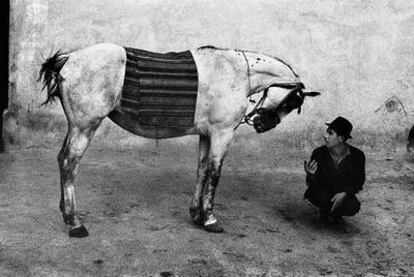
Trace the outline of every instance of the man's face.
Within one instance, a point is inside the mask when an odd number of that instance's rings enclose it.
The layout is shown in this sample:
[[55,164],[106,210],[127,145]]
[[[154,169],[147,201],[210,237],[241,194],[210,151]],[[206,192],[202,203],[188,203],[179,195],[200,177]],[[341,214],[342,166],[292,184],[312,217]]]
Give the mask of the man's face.
[[332,129],[331,128],[327,128],[326,131],[324,138],[327,147],[330,148],[334,147],[340,144],[343,140],[342,136],[338,136],[336,132]]

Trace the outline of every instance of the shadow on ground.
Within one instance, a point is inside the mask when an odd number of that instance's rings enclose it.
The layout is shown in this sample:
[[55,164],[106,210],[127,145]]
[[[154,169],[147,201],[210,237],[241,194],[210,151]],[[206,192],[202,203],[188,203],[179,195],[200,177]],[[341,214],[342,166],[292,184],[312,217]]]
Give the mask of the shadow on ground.
[[58,208],[60,192],[56,158],[58,146],[28,148],[11,150],[0,157],[0,276],[175,276],[291,276],[295,275],[414,276],[414,162],[411,158],[392,151],[376,153],[367,148],[367,181],[361,194],[362,210],[357,216],[347,219],[345,227],[324,227],[320,225],[316,211],[301,199],[304,189],[303,160],[308,158],[308,151],[290,151],[278,148],[262,150],[232,146],[226,159],[216,198],[215,212],[226,229],[224,234],[210,234],[191,224],[188,209],[195,179],[197,145],[193,142],[184,147],[177,147],[167,142],[150,143],[134,148],[116,149],[93,145],[82,160],[76,191],[78,209],[90,233],[89,237],[82,239],[69,238]]

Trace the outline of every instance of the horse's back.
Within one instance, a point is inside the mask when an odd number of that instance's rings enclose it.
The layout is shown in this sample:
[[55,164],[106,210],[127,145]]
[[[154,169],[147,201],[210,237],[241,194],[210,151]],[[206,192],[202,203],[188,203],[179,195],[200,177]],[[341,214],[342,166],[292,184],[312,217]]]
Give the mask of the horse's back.
[[71,58],[79,58],[86,59],[84,58],[92,59],[96,59],[97,61],[106,60],[110,59],[111,57],[115,58],[119,58],[123,55],[125,59],[125,52],[123,47],[122,46],[111,43],[100,43],[76,50],[71,52],[70,55]]
[[[93,75],[98,72],[105,75],[113,74],[117,75],[122,70],[126,60],[125,51],[123,47],[114,44],[106,43],[102,43],[77,50],[68,54],[69,58],[66,64],[62,69],[61,74],[65,79],[77,76],[83,78],[86,74]],[[80,75],[75,73],[83,73]]]

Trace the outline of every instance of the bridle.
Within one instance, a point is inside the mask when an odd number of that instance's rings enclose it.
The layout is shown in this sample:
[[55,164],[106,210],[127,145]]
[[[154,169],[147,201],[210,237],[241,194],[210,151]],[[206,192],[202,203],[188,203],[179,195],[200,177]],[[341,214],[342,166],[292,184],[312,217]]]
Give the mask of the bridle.
[[[281,120],[278,114],[278,111],[285,110],[289,113],[294,109],[298,109],[298,114],[300,114],[302,105],[304,101],[305,96],[316,96],[321,94],[318,92],[303,92],[304,87],[303,83],[297,82],[295,83],[285,83],[273,84],[263,90],[263,94],[260,100],[256,104],[251,112],[247,114],[243,115],[240,124],[244,124],[245,123],[256,128],[258,124],[256,123],[262,118],[268,117],[273,117],[272,121],[279,123]],[[282,100],[277,107],[269,110],[264,110],[262,107],[264,102],[268,95],[268,89],[271,87],[278,87],[291,90]],[[241,52],[243,56],[246,63],[247,70],[246,70],[248,82],[247,89],[249,93],[251,88],[250,72],[250,68],[248,60],[244,51],[240,50],[235,50]],[[255,104],[255,101],[250,98],[249,101]]]
[[[266,99],[268,90],[266,89],[263,94],[262,97],[256,104],[252,111],[248,115],[244,115],[242,119],[240,124],[244,124],[245,123],[251,126],[253,125],[253,121],[251,119],[256,110],[262,106],[265,99]],[[246,65],[247,70],[246,71],[247,75],[248,83],[247,91],[250,92],[251,85],[250,76],[250,68],[249,63],[246,56],[245,52],[243,50],[239,50],[243,55]],[[251,99],[249,99],[250,102],[255,103],[255,101]]]
[[296,97],[298,101],[298,106],[291,109],[298,109],[298,115],[301,111],[301,106],[302,106],[305,95],[302,90],[306,87],[304,87],[303,83],[286,83],[282,84],[274,84],[265,89],[261,98],[256,104],[253,109],[250,113],[244,115],[242,119],[240,125],[245,123],[249,125],[253,126],[253,122],[252,118],[261,111],[264,102],[268,94],[268,89],[271,87],[278,87],[288,89],[292,89],[281,101],[277,107],[271,109],[272,114],[278,118],[277,111],[284,108],[289,104],[288,100],[293,98],[291,97]]

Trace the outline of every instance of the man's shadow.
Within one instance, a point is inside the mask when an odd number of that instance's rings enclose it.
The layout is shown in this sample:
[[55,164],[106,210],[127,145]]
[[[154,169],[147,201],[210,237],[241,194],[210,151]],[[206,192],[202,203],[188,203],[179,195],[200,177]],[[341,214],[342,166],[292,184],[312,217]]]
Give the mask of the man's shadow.
[[300,199],[300,201],[294,201],[281,207],[274,207],[275,210],[280,214],[283,219],[298,228],[310,229],[313,231],[318,232],[322,231],[330,233],[339,234],[356,234],[361,232],[360,228],[353,217],[343,217],[344,221],[343,223],[331,223],[323,221],[320,217],[318,208],[317,208],[304,199]]

